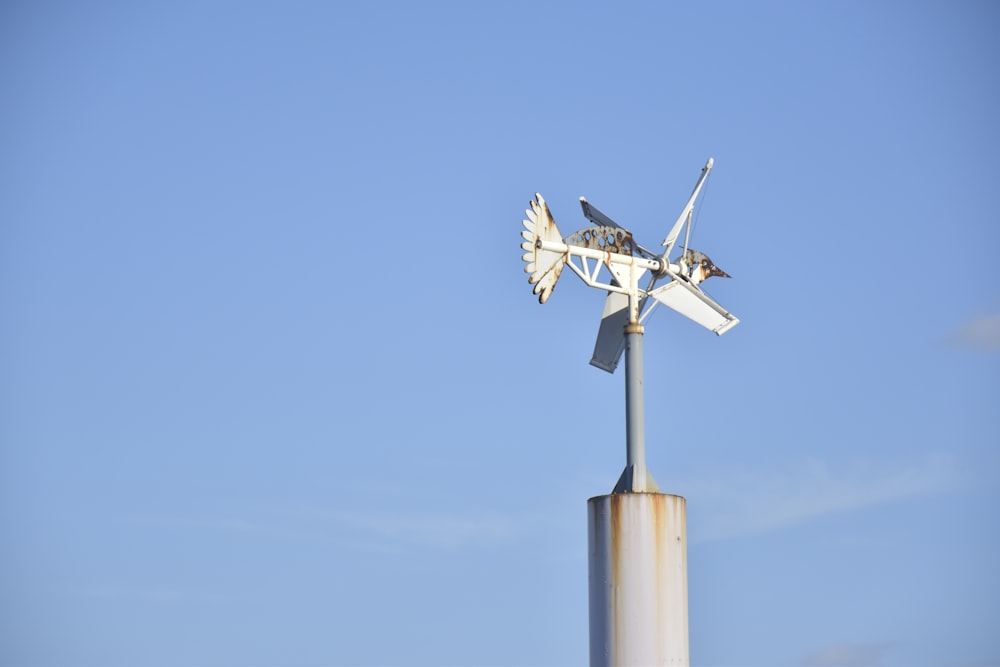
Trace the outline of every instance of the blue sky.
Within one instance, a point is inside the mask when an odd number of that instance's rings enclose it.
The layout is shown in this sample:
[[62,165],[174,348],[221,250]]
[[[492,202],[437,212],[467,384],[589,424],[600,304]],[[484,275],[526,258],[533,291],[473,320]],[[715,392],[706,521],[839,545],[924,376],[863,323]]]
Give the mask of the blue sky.
[[743,322],[720,339],[665,309],[652,315],[645,335],[647,460],[661,488],[688,498],[691,659],[695,665],[999,665],[1000,455],[1000,288],[998,210],[1000,11],[990,2],[538,3],[263,3],[218,1],[209,3],[7,2],[0,11],[0,432],[0,663],[7,665],[580,665],[587,661],[586,498],[610,492],[624,464],[624,378],[588,366],[603,297],[566,273],[549,302],[539,307],[522,270],[519,234],[524,207],[540,190],[565,234],[587,225],[576,201],[583,194],[646,244],[656,245],[678,213],[707,157],[715,158],[692,243],[733,276],[706,289]]

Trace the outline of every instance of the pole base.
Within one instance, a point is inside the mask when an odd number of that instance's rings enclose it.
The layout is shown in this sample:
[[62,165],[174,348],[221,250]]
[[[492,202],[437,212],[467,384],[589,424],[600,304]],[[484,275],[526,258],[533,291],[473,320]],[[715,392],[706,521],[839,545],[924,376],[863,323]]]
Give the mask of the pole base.
[[687,667],[689,663],[687,565],[686,502],[683,497],[657,493],[624,493],[590,498],[588,504],[589,652],[591,667]]
[[645,466],[627,465],[614,488],[612,493],[659,493],[660,490],[653,477]]

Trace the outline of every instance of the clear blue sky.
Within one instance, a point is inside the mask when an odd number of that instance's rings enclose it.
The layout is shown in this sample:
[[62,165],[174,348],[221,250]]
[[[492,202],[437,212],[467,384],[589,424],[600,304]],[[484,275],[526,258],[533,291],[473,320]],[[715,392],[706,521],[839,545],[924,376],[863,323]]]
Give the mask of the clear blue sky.
[[660,242],[709,155],[716,159],[692,242],[733,276],[706,288],[743,322],[720,339],[665,309],[654,314],[645,333],[648,458],[660,487],[688,498],[691,659],[701,666],[1000,665],[1000,455],[999,10],[993,2],[572,3],[568,2],[218,2],[5,2],[0,13],[0,663],[13,666],[580,665],[587,661],[586,498],[610,492],[624,464],[623,378],[587,366],[603,299],[567,272],[544,307],[533,297],[520,261],[520,218],[534,191],[543,192],[564,234],[587,225],[576,201],[583,194],[649,245]]

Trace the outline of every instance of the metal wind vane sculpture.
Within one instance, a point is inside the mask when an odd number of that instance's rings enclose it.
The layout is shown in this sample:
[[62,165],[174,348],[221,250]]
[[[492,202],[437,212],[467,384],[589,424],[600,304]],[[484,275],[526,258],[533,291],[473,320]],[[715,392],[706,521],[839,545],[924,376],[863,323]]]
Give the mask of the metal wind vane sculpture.
[[[525,267],[540,303],[548,300],[563,270],[567,266],[589,286],[605,290],[607,294],[591,364],[610,373],[614,372],[624,351],[626,359],[626,390],[627,464],[613,492],[658,492],[657,487],[645,464],[642,347],[643,324],[656,305],[661,303],[721,336],[740,321],[701,291],[700,284],[710,276],[729,277],[703,253],[689,247],[694,204],[714,164],[711,157],[703,169],[690,198],[662,243],[663,252],[657,254],[635,243],[631,233],[581,197],[580,201],[584,216],[594,225],[562,237],[544,199],[538,193],[526,213],[522,232]],[[670,259],[684,232],[683,242],[676,258]],[[602,280],[602,267],[611,275]]]

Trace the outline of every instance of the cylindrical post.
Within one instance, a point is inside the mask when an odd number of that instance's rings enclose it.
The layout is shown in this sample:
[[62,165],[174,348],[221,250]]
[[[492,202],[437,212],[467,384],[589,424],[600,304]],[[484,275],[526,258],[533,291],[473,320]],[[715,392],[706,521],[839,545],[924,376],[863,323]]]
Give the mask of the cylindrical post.
[[591,498],[588,503],[590,667],[609,667],[688,666],[689,660],[687,598],[686,501],[680,496],[657,493],[615,493]]
[[626,349],[625,354],[625,377],[626,389],[625,393],[626,411],[626,466],[633,470],[631,491],[645,491],[646,471],[644,417],[643,354],[643,329],[641,325],[628,325],[625,330]]
[[626,466],[614,489],[614,493],[637,492],[658,492],[659,488],[646,467],[644,417],[643,342],[643,327],[638,324],[627,324],[624,333],[626,345],[625,349],[626,419]]

